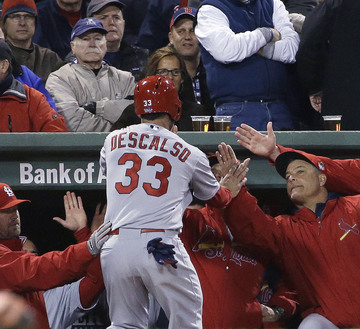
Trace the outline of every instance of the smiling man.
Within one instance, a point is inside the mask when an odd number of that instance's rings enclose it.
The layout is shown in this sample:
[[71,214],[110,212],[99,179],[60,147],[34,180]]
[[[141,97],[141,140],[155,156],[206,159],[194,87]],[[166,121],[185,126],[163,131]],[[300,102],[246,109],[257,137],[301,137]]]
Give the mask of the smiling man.
[[64,66],[50,75],[46,87],[54,99],[58,110],[65,118],[69,131],[101,131],[105,132],[111,130],[112,126],[120,117],[126,107],[133,102],[132,97],[134,92],[135,80],[131,73],[119,70],[103,61],[107,49],[106,38],[107,31],[99,20],[92,18],[87,18],[79,21],[75,26],[71,35],[71,47],[75,57],[74,61]]
[[186,66],[186,70],[190,78],[184,79],[184,90],[192,90],[194,95],[194,101],[205,106],[208,115],[213,115],[215,112],[213,105],[207,86],[205,70],[201,61],[201,57],[198,40],[194,32],[194,23],[197,11],[195,8],[189,7],[183,7],[176,10],[170,22],[170,31],[168,35],[170,44],[183,58]]

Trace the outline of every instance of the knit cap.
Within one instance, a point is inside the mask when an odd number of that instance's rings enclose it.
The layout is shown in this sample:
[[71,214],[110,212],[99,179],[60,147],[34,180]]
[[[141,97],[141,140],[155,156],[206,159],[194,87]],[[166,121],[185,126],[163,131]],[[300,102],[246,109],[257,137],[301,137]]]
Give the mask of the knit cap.
[[37,16],[37,8],[34,0],[4,0],[2,7],[1,18],[4,22],[9,14],[19,12],[26,12],[35,16]]

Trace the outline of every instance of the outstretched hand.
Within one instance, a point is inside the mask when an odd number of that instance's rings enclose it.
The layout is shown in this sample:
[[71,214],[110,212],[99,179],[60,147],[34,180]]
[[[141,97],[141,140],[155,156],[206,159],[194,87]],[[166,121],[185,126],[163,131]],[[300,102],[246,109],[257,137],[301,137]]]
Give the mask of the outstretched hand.
[[101,210],[101,203],[97,203],[95,211],[91,225],[91,232],[94,232],[104,221],[106,212],[107,204],[104,204],[103,208]]
[[82,200],[80,196],[76,197],[76,193],[67,191],[64,196],[64,200],[65,216],[66,216],[65,220],[59,217],[52,218],[59,223],[64,227],[74,232],[79,231],[87,225],[87,217],[83,205]]
[[247,180],[246,175],[249,169],[248,164],[250,160],[250,158],[246,158],[244,162],[240,164],[239,162],[232,166],[228,173],[223,177],[221,178],[220,183],[221,186],[230,190],[234,199],[237,196],[240,191],[240,190],[245,184]]
[[272,126],[272,122],[267,123],[267,135],[262,134],[253,128],[245,124],[241,124],[241,127],[237,127],[235,135],[238,139],[237,142],[244,147],[249,150],[253,153],[257,155],[267,157],[274,161],[280,153],[280,152],[276,145],[276,137],[273,130]]
[[221,174],[220,172],[221,177],[223,177],[228,173],[232,166],[236,165],[238,162],[235,153],[230,145],[226,145],[223,141],[218,147],[219,151],[216,151],[216,156],[219,164],[221,168]]

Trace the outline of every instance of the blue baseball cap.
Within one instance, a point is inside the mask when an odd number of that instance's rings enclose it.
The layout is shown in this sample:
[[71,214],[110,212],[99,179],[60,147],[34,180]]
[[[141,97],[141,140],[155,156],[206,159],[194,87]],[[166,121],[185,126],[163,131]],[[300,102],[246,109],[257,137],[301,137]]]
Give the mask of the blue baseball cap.
[[197,9],[196,9],[192,7],[180,7],[182,8],[178,8],[174,13],[170,23],[170,30],[174,24],[176,24],[177,21],[182,18],[185,18],[185,16],[190,16],[187,18],[189,18],[193,20],[195,19],[197,13]]
[[75,37],[78,37],[87,32],[93,30],[98,31],[98,32],[103,34],[107,34],[108,32],[100,21],[94,18],[90,17],[91,18],[87,18],[81,19],[77,22],[72,31],[71,36],[71,40],[72,42]]

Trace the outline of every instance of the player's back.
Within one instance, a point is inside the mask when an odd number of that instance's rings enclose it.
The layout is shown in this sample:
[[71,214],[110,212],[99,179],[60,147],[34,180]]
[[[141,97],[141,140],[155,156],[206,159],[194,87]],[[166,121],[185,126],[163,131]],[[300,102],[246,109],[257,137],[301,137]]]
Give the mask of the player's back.
[[107,204],[106,220],[113,222],[113,229],[120,227],[135,228],[180,229],[182,225],[182,214],[192,199],[189,184],[193,185],[196,196],[205,200],[212,198],[220,187],[211,172],[205,154],[165,128],[154,124],[144,123],[112,132],[106,139],[101,154],[101,166],[107,177]]

